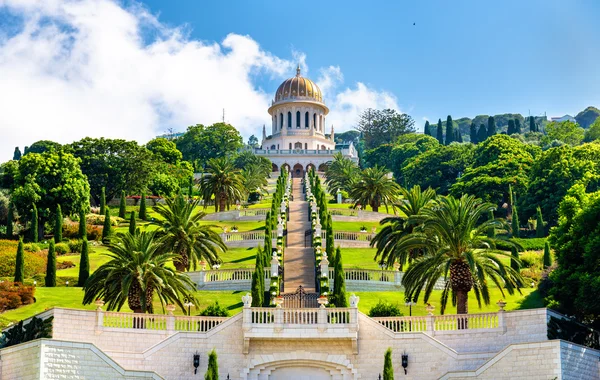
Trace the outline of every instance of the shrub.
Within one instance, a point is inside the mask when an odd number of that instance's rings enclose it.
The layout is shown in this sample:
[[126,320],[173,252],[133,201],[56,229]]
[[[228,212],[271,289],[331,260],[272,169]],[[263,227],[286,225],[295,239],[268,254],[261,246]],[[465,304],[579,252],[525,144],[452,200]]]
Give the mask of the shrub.
[[69,253],[69,245],[66,243],[59,243],[55,245],[55,251],[57,255],[63,255]]
[[529,252],[525,252],[520,255],[520,259],[522,264],[522,268],[531,268],[540,269],[542,264],[542,257],[539,253],[535,252],[527,251]]
[[206,307],[206,308],[201,311],[199,315],[202,316],[227,317],[229,316],[228,310],[224,307],[220,305],[218,301],[215,301],[215,303]]
[[82,247],[82,240],[70,240],[68,243],[68,248],[70,253],[81,253]]
[[28,252],[32,252],[36,253],[41,251],[41,249],[39,245],[35,243],[28,243],[24,245],[24,250]]
[[66,238],[77,238],[79,233],[79,223],[77,223],[69,220],[64,223],[63,228],[63,237]]
[[[104,215],[88,214],[86,217],[86,221],[87,225],[102,226],[104,225],[105,217]],[[114,216],[110,216],[110,222],[111,226],[118,226],[120,223],[124,222],[124,219]]]
[[15,309],[22,305],[33,304],[35,288],[31,286],[20,285],[13,282],[5,281],[0,284],[0,312],[11,309]]
[[[519,244],[522,248],[523,251],[543,250],[546,238],[511,238],[509,240]],[[508,242],[499,241],[496,245],[498,249],[508,251],[510,251],[512,246]]]
[[58,269],[56,270],[67,269],[72,268],[76,266],[72,261],[64,261],[62,262],[57,262],[56,268]]
[[[14,278],[16,253],[17,249],[18,241],[10,240],[0,240],[0,277]],[[46,263],[46,254],[42,252],[35,253],[24,251],[24,264],[25,278],[30,278],[37,274],[45,273]]]
[[403,315],[398,306],[399,305],[394,305],[390,303],[379,300],[379,302],[369,310],[368,317],[386,317],[399,316],[403,316]]

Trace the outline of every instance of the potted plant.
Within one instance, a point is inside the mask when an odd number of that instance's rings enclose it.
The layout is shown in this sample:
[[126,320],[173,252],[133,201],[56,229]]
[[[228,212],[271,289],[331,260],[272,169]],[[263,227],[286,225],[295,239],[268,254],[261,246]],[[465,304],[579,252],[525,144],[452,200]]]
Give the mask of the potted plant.
[[321,308],[325,308],[325,307],[328,303],[328,298],[326,294],[326,292],[324,292],[318,299],[318,304],[319,304]]
[[367,231],[367,230],[366,226],[362,225],[360,230],[362,233],[366,233]]
[[504,307],[505,307],[507,303],[502,299],[500,299],[497,303],[497,305],[500,309],[500,311],[504,311]]

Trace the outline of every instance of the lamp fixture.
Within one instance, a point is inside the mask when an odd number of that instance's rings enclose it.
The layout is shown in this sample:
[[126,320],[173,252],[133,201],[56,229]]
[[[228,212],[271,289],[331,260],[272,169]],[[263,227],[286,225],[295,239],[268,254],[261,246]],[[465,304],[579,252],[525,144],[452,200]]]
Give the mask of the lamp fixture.
[[200,356],[198,352],[196,352],[193,356],[193,362],[194,370],[194,374],[197,374],[197,370],[200,364]]
[[402,366],[404,369],[405,375],[407,374],[408,360],[408,353],[407,355],[405,351],[402,355]]

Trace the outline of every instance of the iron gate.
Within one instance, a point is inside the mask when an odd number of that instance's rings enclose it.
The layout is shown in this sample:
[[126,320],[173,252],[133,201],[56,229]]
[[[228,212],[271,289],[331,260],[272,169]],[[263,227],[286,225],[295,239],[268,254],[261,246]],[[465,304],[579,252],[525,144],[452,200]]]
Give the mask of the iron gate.
[[283,303],[282,307],[287,308],[315,308],[319,307],[318,302],[319,293],[307,293],[301,284],[294,293],[282,294],[283,299]]

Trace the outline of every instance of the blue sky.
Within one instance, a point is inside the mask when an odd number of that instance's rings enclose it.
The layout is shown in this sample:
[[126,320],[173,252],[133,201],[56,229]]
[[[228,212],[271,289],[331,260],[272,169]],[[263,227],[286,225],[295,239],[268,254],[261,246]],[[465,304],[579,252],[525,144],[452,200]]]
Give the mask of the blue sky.
[[597,23],[600,7],[598,0],[410,1],[248,1],[148,0],[142,3],[130,0],[0,0],[0,105],[0,161],[9,159],[15,146],[23,147],[43,138],[66,144],[86,136],[133,139],[143,143],[170,128],[181,131],[195,123],[209,124],[219,121],[225,108],[226,120],[239,129],[245,138],[260,131],[270,121],[266,109],[279,83],[294,74],[295,65],[300,61],[305,75],[320,84],[331,112],[326,122],[340,132],[352,128],[364,108],[395,108],[412,115],[419,130],[427,119],[470,117],[480,114],[516,113],[555,116],[576,113],[591,105],[600,107],[600,28]]
[[[249,35],[265,49],[279,56],[291,58],[291,50],[305,52],[310,68],[339,65],[347,83],[362,81],[373,87],[389,91],[397,97],[399,106],[418,120],[443,118],[449,113],[456,117],[509,112],[556,115],[573,114],[590,105],[600,106],[600,27],[597,20],[600,15],[600,1],[511,0],[499,1],[343,1],[227,1],[215,2],[179,0],[169,3],[157,0],[144,2],[154,12],[160,12],[161,21],[176,25],[188,23],[194,38],[219,41],[230,32]],[[262,86],[272,92],[279,83],[263,81]]]

